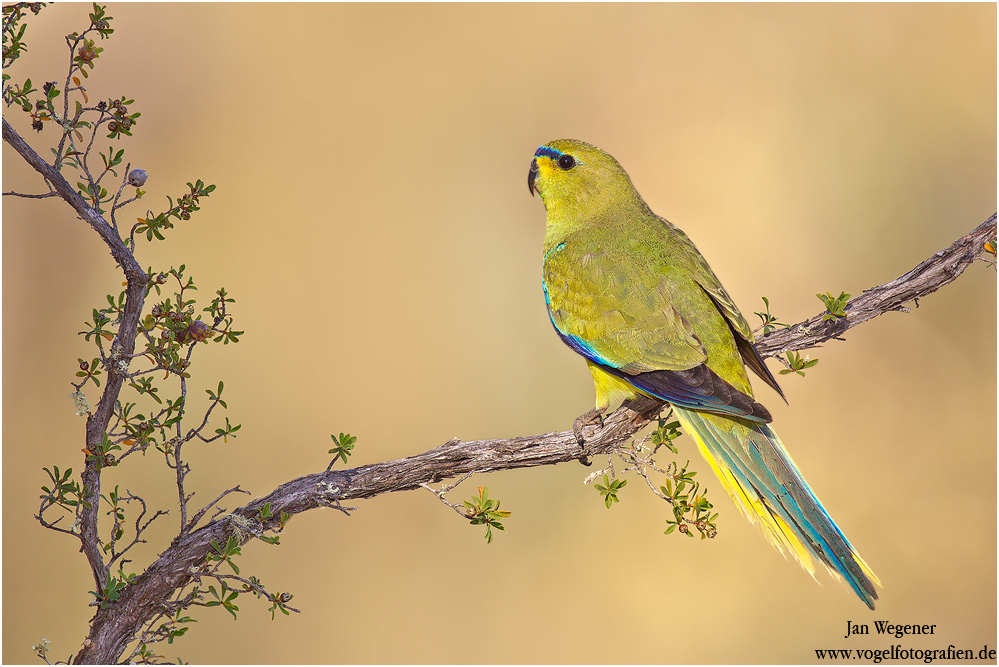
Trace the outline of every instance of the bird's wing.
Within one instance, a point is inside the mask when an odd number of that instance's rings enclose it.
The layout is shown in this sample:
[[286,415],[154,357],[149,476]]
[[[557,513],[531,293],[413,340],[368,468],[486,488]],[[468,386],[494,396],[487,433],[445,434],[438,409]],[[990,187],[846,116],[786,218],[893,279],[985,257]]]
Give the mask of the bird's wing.
[[782,397],[786,399],[776,380],[767,367],[754,345],[754,337],[750,326],[732,299],[726,291],[706,261],[683,231],[673,225],[664,219],[660,219],[669,229],[675,241],[676,246],[682,250],[678,254],[686,264],[685,268],[709,297],[717,310],[724,318],[730,329],[740,355],[747,366]]
[[[678,302],[678,291],[656,257],[647,257],[647,248],[633,248],[638,256],[624,255],[622,240],[593,234],[590,239],[570,238],[546,252],[543,271],[543,284],[551,321],[562,339],[570,348],[646,393],[678,405],[765,422],[771,419],[765,408],[706,365],[708,351],[696,332],[691,319],[683,314],[689,304]],[[699,300],[699,309],[714,311],[710,298],[692,283],[693,298]]]

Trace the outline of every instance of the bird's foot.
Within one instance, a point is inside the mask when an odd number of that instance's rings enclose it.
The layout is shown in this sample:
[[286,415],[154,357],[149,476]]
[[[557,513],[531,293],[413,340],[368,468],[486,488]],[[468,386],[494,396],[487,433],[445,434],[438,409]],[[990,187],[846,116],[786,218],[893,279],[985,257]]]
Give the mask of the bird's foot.
[[[603,414],[607,408],[595,408],[576,418],[573,425],[573,432],[581,449],[584,449],[585,442],[585,438],[582,431],[584,427],[591,426],[603,427]],[[591,465],[588,457],[585,453],[577,459],[583,464],[587,466]]]

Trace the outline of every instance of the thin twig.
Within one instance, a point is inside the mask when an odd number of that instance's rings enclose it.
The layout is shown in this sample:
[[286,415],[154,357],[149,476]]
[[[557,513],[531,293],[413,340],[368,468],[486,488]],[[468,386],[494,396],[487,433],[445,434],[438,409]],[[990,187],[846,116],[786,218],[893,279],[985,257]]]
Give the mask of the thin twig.
[[242,489],[238,485],[221,493],[217,498],[206,505],[193,516],[187,526],[188,530],[192,530],[206,513],[211,508],[221,501],[226,496],[232,493],[245,493],[249,495],[249,492]]
[[[275,596],[267,591],[257,583],[234,574],[227,574],[213,573],[211,574],[203,574],[200,576],[213,578],[221,582],[223,580],[234,580],[242,583],[253,592],[259,593],[269,601],[275,603]],[[290,611],[297,613],[302,613],[299,609],[290,606],[285,603],[277,603],[282,607]]]
[[4,192],[2,196],[13,196],[25,198],[42,199],[52,197],[59,196],[59,193],[52,191],[48,193],[42,194],[28,194],[20,193],[12,191]]
[[462,505],[449,502],[444,496],[474,474],[473,472],[468,472],[457,481],[452,484],[446,485],[442,485],[438,490],[426,483],[420,483],[420,486],[428,490],[436,496],[443,503],[458,513],[462,517],[467,519],[469,517],[464,510]]

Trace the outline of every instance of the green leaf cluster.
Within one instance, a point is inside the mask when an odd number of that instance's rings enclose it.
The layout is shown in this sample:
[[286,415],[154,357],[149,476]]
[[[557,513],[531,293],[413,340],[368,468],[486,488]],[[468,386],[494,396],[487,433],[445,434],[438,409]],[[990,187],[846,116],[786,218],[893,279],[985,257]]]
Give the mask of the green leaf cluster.
[[213,584],[208,587],[208,591],[214,596],[215,600],[210,600],[204,605],[207,607],[221,606],[232,615],[233,619],[236,620],[239,608],[234,602],[241,592],[229,589],[225,581],[220,581],[220,591],[217,590]]
[[87,462],[94,461],[99,467],[112,466],[117,465],[117,460],[111,452],[122,450],[121,446],[110,438],[107,432],[103,432],[100,442],[94,443],[90,443],[85,450]]
[[[114,340],[124,311],[125,293],[120,293],[117,298],[107,295],[107,307],[93,310],[93,322],[87,322],[81,334],[85,339],[96,343],[101,356],[88,363],[78,358],[80,370],[75,375],[85,378],[78,388],[92,380],[99,385],[100,363],[128,378],[128,387],[163,407],[148,414],[137,411],[137,403],[119,400],[115,409],[116,422],[111,429],[118,442],[144,450],[151,443],[165,453],[170,451],[170,442],[178,435],[167,431],[179,423],[185,414],[185,399],[183,395],[173,399],[160,397],[160,389],[153,375],[162,370],[164,380],[172,376],[189,379],[193,347],[198,343],[236,343],[243,332],[232,329],[233,319],[226,311],[226,305],[235,301],[221,288],[209,306],[203,309],[212,319],[211,325],[205,322],[196,314],[196,301],[187,294],[198,289],[192,279],[183,275],[187,267],[181,266],[156,275],[151,270],[146,292],[161,294],[163,285],[172,279],[178,285],[172,296],[151,305],[149,313],[140,321],[139,333],[144,341],[144,349],[135,354],[150,362],[150,367],[129,372],[129,364],[119,359],[116,363],[113,346],[111,355],[104,351],[103,342]],[[205,423],[193,433],[207,441],[234,436],[241,426],[226,419],[224,427],[214,429],[215,436],[207,439],[201,436]],[[210,404],[209,412],[219,405],[225,410],[229,406],[222,397],[224,384],[220,381],[216,390],[206,389]]]
[[21,51],[27,51],[27,46],[22,42],[26,26],[21,21],[25,15],[25,10],[30,10],[33,14],[37,15],[46,3],[39,3],[20,2],[4,6],[2,10],[3,18],[3,59],[2,63],[4,70],[20,57]]
[[187,624],[197,622],[197,620],[184,614],[185,609],[179,608],[175,613],[167,617],[166,621],[160,624],[158,628],[165,637],[168,643],[172,644],[175,639],[181,637],[187,632],[189,628]]
[[123,523],[125,519],[125,511],[119,489],[117,485],[109,494],[101,494],[101,499],[110,506],[107,515],[113,515],[114,519],[112,525],[110,537],[107,543],[103,545],[103,551],[109,552],[114,550],[116,542],[122,538],[124,533]]
[[603,474],[603,484],[595,484],[594,487],[600,494],[603,498],[607,509],[610,509],[613,504],[619,502],[618,493],[623,487],[627,485],[627,480],[621,479],[617,479],[611,480],[607,474]]
[[656,449],[662,446],[666,447],[675,454],[678,454],[678,449],[673,441],[681,435],[680,425],[678,421],[669,421],[669,417],[673,415],[671,409],[665,417],[657,419],[657,428],[650,435],[650,440]]
[[108,572],[106,583],[100,587],[100,591],[89,591],[97,600],[101,609],[106,609],[120,599],[121,591],[137,576],[133,573],[127,575],[120,569],[117,577]]
[[840,296],[834,297],[831,293],[827,292],[824,294],[816,294],[816,297],[820,299],[824,305],[827,312],[822,316],[822,321],[828,321],[846,316],[845,308],[851,295],[849,293],[841,292]]
[[79,367],[80,369],[76,374],[77,377],[82,377],[93,382],[98,387],[102,386],[99,377],[102,373],[99,367],[100,359],[95,357],[89,363],[82,358],[78,358]]
[[14,84],[7,70],[27,48],[24,39],[26,24],[22,23],[25,7],[37,13],[43,3],[18,3],[4,8],[3,42],[4,50],[3,98],[6,106],[17,106],[30,117],[32,129],[40,133],[47,124],[59,126],[61,134],[58,145],[50,150],[55,157],[53,164],[60,171],[65,164],[80,171],[82,179],[77,181],[77,190],[98,212],[103,214],[102,205],[117,200],[100,181],[109,173],[115,173],[111,167],[120,161],[122,152],[110,148],[107,156],[101,154],[106,168],[96,176],[90,172],[86,160],[98,131],[104,126],[112,139],[129,136],[141,113],[129,111],[128,106],[134,102],[124,97],[100,102],[92,107],[80,77],[86,80],[103,50],[94,38],[107,39],[114,31],[105,7],[95,3],[89,16],[90,24],[82,33],[73,32],[66,36],[66,43],[71,55],[69,71],[61,88],[56,81],[45,82],[39,91],[27,77],[22,84]]
[[[290,593],[284,592],[268,593],[262,583],[256,576],[250,576],[246,579],[239,578],[239,569],[232,559],[242,554],[236,536],[229,536],[224,546],[215,541],[209,542],[212,550],[208,555],[207,565],[227,563],[237,576],[231,577],[242,581],[241,591],[231,588],[226,584],[225,579],[219,578],[220,589],[209,585],[208,592],[215,598],[204,604],[209,607],[221,606],[236,619],[239,607],[234,603],[241,593],[249,593],[258,598],[265,598],[272,603],[268,610],[272,615],[272,620],[276,619],[276,612],[281,611],[285,616],[290,614],[287,604],[295,597]],[[262,518],[269,519],[272,515],[269,505],[265,505],[258,513]],[[287,520],[287,515],[282,513],[282,522]]]
[[210,564],[214,562],[225,563],[229,565],[233,572],[237,575],[239,574],[239,569],[231,558],[241,555],[241,549],[238,541],[235,536],[230,535],[227,539],[225,545],[220,545],[215,539],[210,542],[211,549],[207,556],[207,562]]
[[2,63],[3,73],[2,77],[3,93],[3,98],[8,107],[17,103],[25,112],[31,112],[32,104],[28,96],[37,90],[32,88],[29,78],[22,87],[14,84],[7,85],[11,77],[6,70],[28,49],[24,39],[27,24],[22,22],[26,15],[26,11],[30,11],[36,16],[46,3],[17,2],[3,7],[2,12],[3,29],[2,44]]
[[336,445],[327,452],[333,455],[333,464],[340,458],[345,463],[351,454],[357,440],[355,436],[341,432],[338,437],[331,434],[330,437]]
[[291,615],[286,605],[295,597],[290,593],[284,592],[279,592],[272,595],[270,599],[272,604],[268,611],[270,611],[272,615],[272,620],[274,620],[276,616],[276,611],[280,611],[286,616]]
[[693,538],[692,527],[700,533],[701,539],[712,538],[717,534],[717,528],[715,524],[718,514],[709,512],[714,507],[707,499],[707,489],[701,489],[700,484],[693,479],[696,475],[696,471],[688,471],[689,461],[679,469],[674,461],[667,469],[668,478],[660,490],[671,502],[674,515],[672,519],[667,519],[666,535],[678,530],[681,533]]
[[[281,512],[276,523],[271,521],[274,517],[269,501],[263,505],[258,511],[258,519],[269,528],[280,532],[291,518],[291,515],[285,512]],[[279,535],[272,536],[260,535],[259,539],[269,544],[279,544]]]
[[293,594],[286,592],[267,593],[264,589],[263,584],[257,577],[250,576],[247,583],[243,583],[242,587],[243,592],[247,592],[259,598],[263,597],[269,600],[272,604],[268,610],[272,615],[272,621],[275,620],[277,611],[281,611],[284,615],[291,615],[286,605],[294,598]]
[[472,525],[486,525],[485,540],[490,544],[493,538],[492,529],[505,530],[505,526],[498,520],[510,516],[513,512],[500,510],[500,501],[489,498],[488,488],[479,486],[477,495],[468,500],[463,501],[466,515]]
[[810,368],[818,363],[819,359],[810,359],[807,355],[803,357],[797,352],[793,351],[789,351],[786,356],[787,362],[789,367],[779,371],[779,374],[788,374],[794,372],[804,377],[804,369]]
[[200,210],[200,198],[209,196],[215,189],[216,185],[208,185],[199,179],[194,183],[187,182],[189,191],[179,197],[176,201],[171,197],[167,196],[170,206],[166,211],[156,214],[148,213],[145,217],[137,218],[137,222],[131,230],[129,242],[130,246],[134,248],[134,239],[136,234],[145,235],[148,242],[153,239],[164,240],[163,231],[175,227],[172,219],[183,220],[190,220],[192,213]]
[[762,335],[765,336],[778,327],[790,328],[790,325],[779,322],[777,317],[770,313],[769,305],[769,301],[767,297],[763,296],[762,299],[765,305],[765,312],[754,312],[762,321]]
[[45,485],[41,486],[43,507],[55,505],[71,512],[80,504],[89,505],[88,501],[84,500],[86,495],[85,488],[78,482],[72,478],[73,468],[68,468],[62,473],[57,465],[50,469],[46,467],[42,469],[48,474],[52,483],[52,487]]

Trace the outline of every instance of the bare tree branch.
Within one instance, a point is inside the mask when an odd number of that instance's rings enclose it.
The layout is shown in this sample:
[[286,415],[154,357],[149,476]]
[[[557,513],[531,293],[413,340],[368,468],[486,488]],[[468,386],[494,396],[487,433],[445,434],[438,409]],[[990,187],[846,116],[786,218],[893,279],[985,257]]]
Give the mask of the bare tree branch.
[[3,196],[12,196],[25,198],[40,199],[59,196],[59,193],[52,191],[47,193],[41,194],[27,194],[10,191],[3,193]]
[[935,254],[895,280],[870,289],[849,301],[845,308],[846,316],[823,321],[823,313],[785,329],[778,329],[756,340],[757,349],[763,357],[817,347],[828,340],[839,337],[850,328],[890,311],[909,312],[906,303],[913,301],[918,308],[918,299],[931,293],[956,279],[975,260],[981,257],[986,243],[990,241],[995,248],[996,236],[996,215],[994,212],[989,219],[945,249]]

